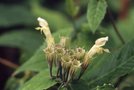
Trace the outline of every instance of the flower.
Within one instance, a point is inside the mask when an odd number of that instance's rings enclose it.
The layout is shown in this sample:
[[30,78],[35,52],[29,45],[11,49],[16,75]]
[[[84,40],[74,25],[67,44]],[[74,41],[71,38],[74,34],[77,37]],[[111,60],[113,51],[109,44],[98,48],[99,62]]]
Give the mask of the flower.
[[63,68],[67,70],[68,69],[69,69],[72,63],[72,59],[71,59],[70,55],[65,55],[61,57],[61,63]]
[[100,46],[100,47],[105,45],[108,40],[108,36],[100,38],[95,41],[95,45]]
[[53,47],[48,47],[43,50],[45,52],[47,60],[49,65],[51,65],[51,64],[55,58],[55,54],[54,49]]
[[37,18],[39,19],[37,19],[39,23],[40,27],[35,28],[38,30],[41,30],[41,34],[43,32],[46,37],[46,41],[48,45],[49,46],[53,45],[55,42],[53,37],[50,31],[48,24],[46,20],[39,17]]
[[39,21],[39,25],[42,27],[48,27],[48,24],[46,20],[41,18],[42,17],[38,17],[37,20]]
[[66,51],[65,50],[61,45],[57,44],[54,46],[55,53],[55,57],[56,57],[54,61],[55,65],[59,67],[60,66],[61,58],[65,53]]
[[104,52],[110,53],[109,52],[109,50],[101,47],[104,46],[108,40],[108,35],[107,37],[103,37],[96,40],[94,45],[92,47],[86,54],[84,58],[83,65],[84,63],[84,67],[88,67],[87,66],[89,62],[89,59],[90,61],[92,57],[96,54],[100,54]]
[[67,48],[69,47],[69,38],[67,37],[61,37],[60,44],[62,47]]
[[84,59],[83,58],[85,54],[85,50],[84,49],[79,47],[78,49],[77,47],[74,54],[75,56],[78,60]]
[[[39,27],[37,29],[44,33],[45,37],[46,37],[47,47],[44,49],[43,50],[46,56],[48,63],[50,71],[50,74],[51,78],[55,78],[52,73],[53,71],[53,65],[55,64],[56,68],[57,66],[57,71],[56,78],[59,78],[63,83],[63,85],[67,86],[69,82],[76,79],[78,80],[79,80],[87,68],[90,60],[97,54],[103,54],[101,53],[105,52],[109,53],[109,50],[102,47],[106,44],[106,43],[108,40],[108,35],[107,37],[103,37],[96,40],[95,43],[90,50],[86,52],[85,49],[81,48],[81,47],[74,49],[73,49],[69,47],[70,41],[68,37],[61,37],[59,43],[55,43],[55,41],[52,35],[48,24],[46,20],[39,17],[38,19],[37,19],[39,23]],[[79,73],[79,76],[76,78],[76,73]],[[78,71],[80,68],[80,72]]]
[[72,61],[72,63],[70,71],[72,72],[76,72],[79,67],[80,69],[81,64],[79,60],[75,59]]
[[79,60],[75,59],[72,61],[72,64],[69,71],[69,76],[67,81],[69,82],[75,75],[75,72],[80,68],[81,64]]

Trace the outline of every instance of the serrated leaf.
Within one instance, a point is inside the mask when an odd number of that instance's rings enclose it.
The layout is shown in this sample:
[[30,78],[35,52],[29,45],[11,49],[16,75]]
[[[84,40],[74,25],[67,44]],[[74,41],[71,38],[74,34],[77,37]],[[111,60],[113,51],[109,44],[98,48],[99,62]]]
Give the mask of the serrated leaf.
[[42,39],[40,34],[34,31],[28,30],[20,30],[18,31],[12,31],[4,34],[0,36],[0,45],[2,46],[15,47],[20,48],[22,52],[21,57],[21,62],[23,62],[29,58],[31,57],[31,56],[36,50],[40,45],[41,43],[42,45],[43,40],[44,39]]
[[[42,45],[41,46],[30,59],[19,68],[18,69],[15,73],[17,74],[17,73],[27,70],[39,72],[43,70],[47,67],[47,61],[45,59],[45,54],[44,56],[43,48],[47,47],[46,46],[46,43],[45,43]],[[56,38],[55,39],[56,42],[59,41],[60,36],[69,36],[72,31],[72,29],[71,28],[65,29],[64,29],[57,32],[52,35]]]
[[89,68],[85,74],[83,78],[84,80],[88,80],[88,84],[90,88],[91,88],[98,85],[102,85],[104,83],[110,83],[111,80],[115,78],[117,78],[132,71],[134,67],[134,47],[133,49],[134,44],[134,40],[132,40],[132,41],[125,45],[124,47],[110,55],[108,55],[101,57],[98,58],[94,61],[93,59],[93,65],[92,63],[90,67],[89,65]]
[[87,13],[87,17],[89,26],[93,33],[94,33],[100,24],[104,17],[106,12],[107,4],[105,0],[90,0],[88,6]]
[[97,86],[96,90],[115,90],[115,88],[110,84],[105,84],[102,86]]
[[45,90],[50,87],[56,84],[57,82],[54,80],[50,79],[49,70],[45,69],[47,70],[45,70],[41,72],[35,76],[30,80],[25,83],[19,90]]

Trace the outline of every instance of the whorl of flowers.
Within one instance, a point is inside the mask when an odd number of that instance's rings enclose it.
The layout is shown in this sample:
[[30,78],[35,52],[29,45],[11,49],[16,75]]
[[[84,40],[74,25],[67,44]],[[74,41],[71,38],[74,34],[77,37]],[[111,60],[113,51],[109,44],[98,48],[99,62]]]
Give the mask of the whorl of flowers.
[[[69,83],[70,82],[75,79],[79,79],[87,68],[90,62],[90,61],[94,55],[103,53],[104,52],[110,53],[109,52],[109,50],[102,47],[103,46],[105,45],[108,40],[108,37],[103,37],[96,40],[95,43],[89,51],[85,51],[84,49],[80,47],[75,49],[70,49],[69,46],[69,37],[61,37],[60,41],[59,43],[55,43],[55,41],[52,35],[48,25],[47,21],[39,17],[38,19],[40,27],[37,28],[37,30],[39,30],[44,33],[45,37],[46,37],[47,47],[44,47],[43,51],[44,51],[46,58],[47,59],[50,71],[50,74],[51,78],[59,78],[64,84],[65,85]],[[53,68],[52,70],[54,63],[57,68],[57,74],[54,76],[52,72],[53,72]],[[81,71],[79,72],[79,76],[77,78],[76,75],[77,71]]]

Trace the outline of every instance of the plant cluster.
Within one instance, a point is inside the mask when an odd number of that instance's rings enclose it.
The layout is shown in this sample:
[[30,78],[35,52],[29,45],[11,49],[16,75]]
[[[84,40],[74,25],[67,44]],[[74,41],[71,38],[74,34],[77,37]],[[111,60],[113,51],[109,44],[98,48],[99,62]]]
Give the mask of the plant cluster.
[[[51,78],[59,78],[65,86],[66,85],[71,81],[74,80],[79,80],[83,74],[84,72],[87,68],[91,60],[94,56],[94,55],[103,53],[104,52],[110,53],[109,52],[109,50],[102,47],[106,44],[106,43],[108,40],[108,35],[107,37],[103,37],[96,40],[95,43],[89,51],[87,51],[84,49],[80,47],[75,49],[69,48],[69,37],[61,37],[60,42],[58,43],[56,43],[52,35],[48,25],[47,21],[39,17],[38,19],[40,27],[37,27],[36,29],[41,31],[41,33],[43,32],[46,37],[47,47],[46,46],[43,50],[46,56],[50,70],[50,74]],[[57,68],[57,72],[56,76],[53,76],[52,71],[53,73],[53,66],[54,64]],[[78,76],[76,78],[76,72],[79,71],[80,71]]]

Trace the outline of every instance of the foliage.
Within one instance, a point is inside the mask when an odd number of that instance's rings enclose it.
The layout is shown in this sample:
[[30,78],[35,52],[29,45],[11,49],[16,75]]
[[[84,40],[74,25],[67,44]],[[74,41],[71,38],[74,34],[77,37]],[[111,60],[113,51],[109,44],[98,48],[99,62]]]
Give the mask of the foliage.
[[95,32],[102,20],[103,19],[106,12],[107,5],[105,0],[90,0],[89,5],[88,3],[87,16],[89,26],[93,33],[94,32]]
[[[134,86],[133,80],[134,73],[133,75],[134,69],[134,39],[133,32],[134,24],[133,26],[134,20],[133,16],[134,14],[134,6],[129,7],[129,11],[126,11],[127,15],[123,19],[115,15],[121,13],[120,9],[122,9],[121,0],[117,0],[118,3],[116,3],[116,0],[64,0],[66,1],[58,0],[56,3],[51,0],[35,0],[25,0],[22,4],[16,5],[0,4],[0,12],[2,12],[0,15],[0,29],[7,30],[11,30],[10,32],[6,32],[0,36],[0,46],[12,47],[19,48],[21,52],[21,55],[19,60],[20,64],[19,68],[16,69],[11,77],[9,78],[5,87],[5,90],[56,90],[54,89],[61,90],[115,90],[116,87],[120,90],[133,90]],[[93,46],[96,39],[101,37],[108,36],[109,40],[105,47],[110,49],[110,53],[106,54],[96,55],[89,63],[88,67],[80,79],[75,81],[70,82],[69,85],[64,87],[59,80],[51,79],[49,73],[49,69],[47,61],[43,49],[47,47],[47,44],[44,39],[44,35],[37,31],[33,29],[36,28],[37,21],[35,17],[41,17],[47,20],[51,31],[53,36],[56,41],[56,43],[60,41],[59,38],[63,36],[71,37],[70,48],[74,48],[81,47],[87,51]],[[111,11],[114,21],[114,23],[125,42],[125,44],[122,44],[117,34],[114,29],[110,19],[106,19],[110,17],[107,11],[107,7]],[[128,75],[121,81],[118,80],[125,75]],[[80,71],[78,71],[76,76],[79,76]],[[117,82],[120,84],[116,86]],[[114,15],[116,18],[115,20]]]

